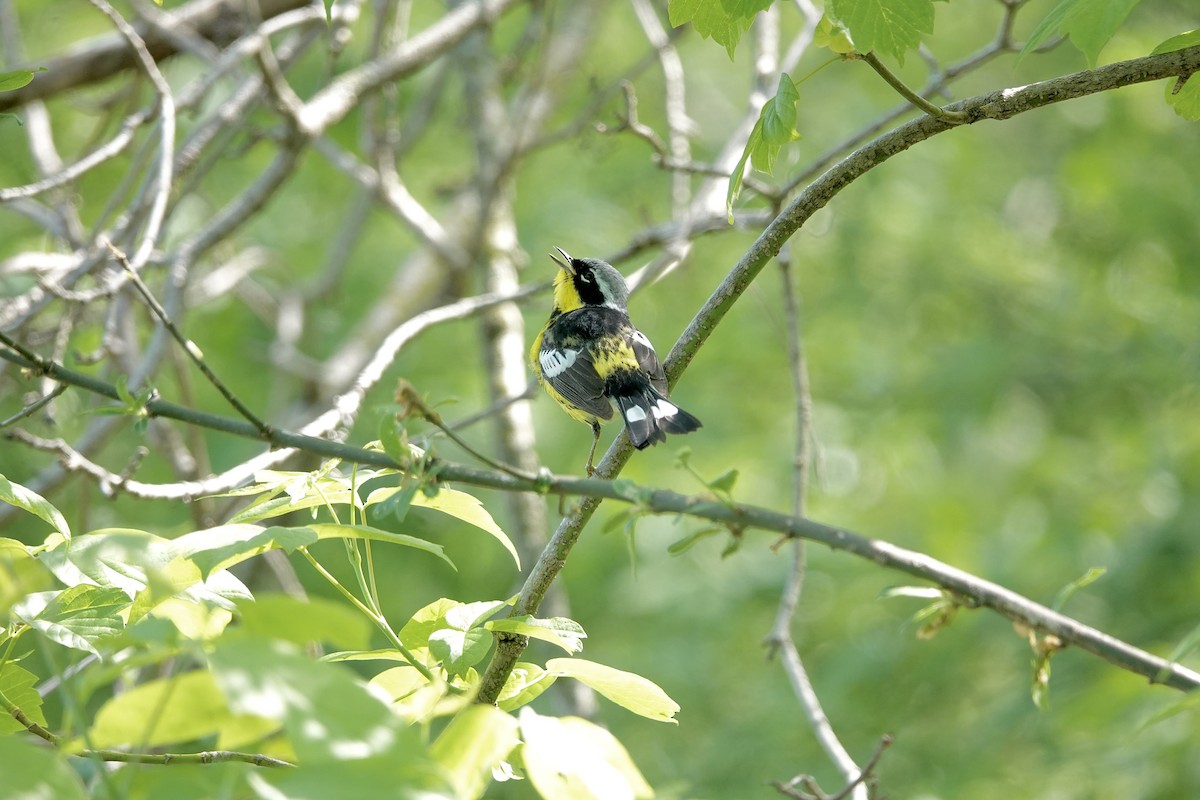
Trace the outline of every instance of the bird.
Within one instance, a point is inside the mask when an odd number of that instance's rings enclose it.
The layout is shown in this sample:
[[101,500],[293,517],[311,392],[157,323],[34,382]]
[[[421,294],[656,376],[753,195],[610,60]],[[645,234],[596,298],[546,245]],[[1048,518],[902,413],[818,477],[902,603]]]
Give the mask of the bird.
[[627,308],[629,289],[621,273],[605,261],[592,258],[575,258],[556,246],[561,259],[551,252],[550,257],[559,268],[553,283],[553,310],[531,346],[530,363],[546,391],[571,417],[592,427],[593,441],[585,469],[590,477],[594,472],[593,459],[600,435],[600,423],[613,419],[614,403],[622,418],[632,444],[639,450],[665,440],[667,434],[686,434],[701,427],[701,422],[669,399],[666,374],[649,339],[632,324]]

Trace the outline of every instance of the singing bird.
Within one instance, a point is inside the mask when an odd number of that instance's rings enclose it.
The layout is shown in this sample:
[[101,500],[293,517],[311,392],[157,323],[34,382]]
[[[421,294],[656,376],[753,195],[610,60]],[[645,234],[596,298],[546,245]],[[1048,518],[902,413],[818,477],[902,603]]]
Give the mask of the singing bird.
[[685,434],[700,428],[702,422],[670,401],[665,373],[649,339],[632,324],[627,309],[629,290],[623,277],[612,265],[597,259],[572,257],[558,247],[561,260],[551,253],[550,258],[560,267],[554,281],[553,312],[533,343],[529,359],[549,395],[573,418],[591,425],[594,437],[586,466],[588,476],[594,472],[593,459],[600,433],[600,423],[613,418],[613,403],[619,410],[632,443],[638,450],[665,440],[667,434]]

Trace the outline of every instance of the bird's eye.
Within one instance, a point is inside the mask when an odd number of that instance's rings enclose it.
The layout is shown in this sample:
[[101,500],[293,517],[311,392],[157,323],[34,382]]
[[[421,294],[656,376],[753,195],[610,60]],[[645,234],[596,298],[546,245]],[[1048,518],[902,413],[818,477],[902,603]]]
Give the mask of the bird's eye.
[[593,277],[589,274],[585,273],[580,275],[581,282],[586,283],[591,283]]

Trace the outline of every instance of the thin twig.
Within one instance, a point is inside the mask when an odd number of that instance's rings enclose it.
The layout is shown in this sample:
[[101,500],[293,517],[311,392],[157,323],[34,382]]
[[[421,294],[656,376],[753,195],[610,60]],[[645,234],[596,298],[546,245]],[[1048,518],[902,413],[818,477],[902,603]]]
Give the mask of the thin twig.
[[207,364],[200,348],[190,339],[185,337],[137,273],[124,253],[106,239],[105,244],[113,256],[124,269],[128,279],[134,286],[155,315],[196,365],[201,372],[235,410],[269,438],[271,428],[241,402],[215,374]]
[[13,415],[6,419],[0,421],[0,428],[5,428],[35,413],[65,391],[68,386],[65,384],[57,384],[51,391]]

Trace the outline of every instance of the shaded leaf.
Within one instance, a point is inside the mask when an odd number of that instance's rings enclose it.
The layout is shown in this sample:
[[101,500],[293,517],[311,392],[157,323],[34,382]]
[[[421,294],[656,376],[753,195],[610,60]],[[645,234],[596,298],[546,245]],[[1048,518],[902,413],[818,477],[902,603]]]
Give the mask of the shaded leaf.
[[6,736],[0,738],[0,775],[5,776],[0,783],[0,800],[84,800],[88,796],[77,774],[68,764],[66,756],[53,749],[32,744],[27,737]]
[[1089,585],[1105,575],[1107,570],[1102,567],[1090,567],[1083,576],[1065,585],[1057,594],[1052,604],[1052,608],[1056,611],[1060,611],[1065,604],[1076,591]]
[[35,70],[20,70],[0,72],[0,91],[14,91],[23,87],[32,82],[36,73],[46,71],[45,67],[40,67]]
[[1130,12],[1141,0],[1062,0],[1031,33],[1020,54],[1022,58],[1055,35],[1067,36],[1075,47],[1085,55],[1089,66],[1096,66],[1100,51],[1120,27]]
[[280,639],[299,644],[314,642],[326,642],[345,648],[361,650],[369,644],[372,625],[362,614],[346,605],[314,596],[303,600],[279,593],[261,594],[251,602],[239,604],[242,628],[250,633],[266,638]]

